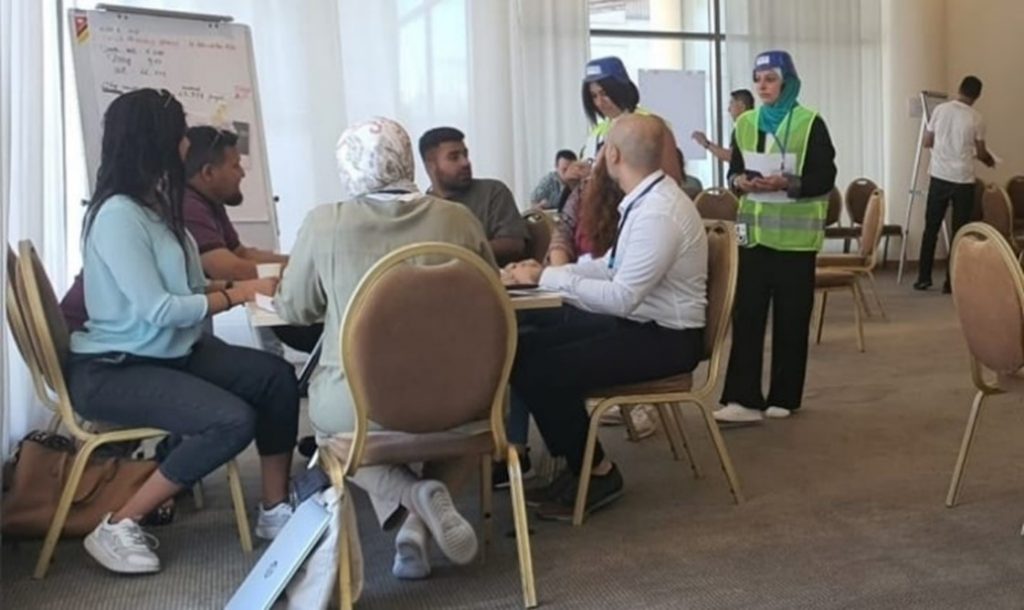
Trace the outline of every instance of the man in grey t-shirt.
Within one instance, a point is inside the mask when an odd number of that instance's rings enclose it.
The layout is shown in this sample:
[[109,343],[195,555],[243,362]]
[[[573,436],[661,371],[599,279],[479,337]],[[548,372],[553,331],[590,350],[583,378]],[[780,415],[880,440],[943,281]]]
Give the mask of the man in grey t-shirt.
[[432,184],[430,194],[465,205],[480,221],[499,265],[520,260],[526,256],[527,226],[520,214],[511,191],[501,181],[489,179],[473,179],[464,133],[452,127],[440,127],[427,131],[419,140],[419,150]]

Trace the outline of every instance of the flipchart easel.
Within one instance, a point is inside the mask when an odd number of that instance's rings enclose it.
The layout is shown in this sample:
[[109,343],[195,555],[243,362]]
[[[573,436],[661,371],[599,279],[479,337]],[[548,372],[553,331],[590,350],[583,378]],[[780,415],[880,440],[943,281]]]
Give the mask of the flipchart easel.
[[[909,198],[903,225],[903,236],[900,255],[897,282],[901,284],[907,257],[907,246],[909,239],[913,209],[917,196],[927,196],[927,189],[918,188],[918,184],[924,147],[924,138],[930,118],[935,107],[948,99],[948,95],[941,92],[921,91],[918,100],[921,120],[917,142],[909,192]],[[950,244],[948,229],[944,222],[943,227],[943,235],[948,252]],[[917,113],[917,108],[912,108],[912,115]]]

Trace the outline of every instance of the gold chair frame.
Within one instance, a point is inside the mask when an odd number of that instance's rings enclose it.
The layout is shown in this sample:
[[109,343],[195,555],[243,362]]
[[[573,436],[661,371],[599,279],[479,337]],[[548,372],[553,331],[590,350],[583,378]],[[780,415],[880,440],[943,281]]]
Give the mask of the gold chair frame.
[[[712,187],[701,191],[693,202],[702,219],[709,221],[718,220],[731,222],[735,222],[738,216],[739,202],[738,198],[730,190],[720,187]],[[721,201],[723,199],[733,204],[733,212],[731,218],[716,218],[705,215],[705,210],[711,202],[717,203]]]
[[[517,451],[507,441],[505,430],[505,409],[508,383],[517,345],[517,327],[515,315],[506,290],[499,280],[498,274],[480,257],[467,249],[447,243],[425,242],[405,246],[392,252],[377,262],[362,278],[349,302],[342,319],[339,350],[346,370],[353,370],[354,359],[348,338],[353,331],[368,297],[376,285],[389,271],[418,257],[439,256],[465,263],[486,278],[495,296],[502,305],[508,337],[504,364],[490,405],[489,420],[494,451],[481,456],[481,496],[484,550],[489,546],[492,536],[492,511],[491,470],[493,461],[505,461],[508,469],[524,605],[527,609],[535,607],[537,602],[522,474]],[[345,479],[355,473],[364,458],[369,431],[366,398],[367,391],[361,376],[348,376],[355,414],[355,423],[348,455],[343,459],[324,449],[318,452],[335,489],[340,491],[342,503],[352,501],[344,490]],[[353,603],[349,534],[342,519],[338,538],[339,566],[338,586],[342,610],[351,610]],[[343,503],[338,514],[343,515]]]
[[[986,379],[986,368],[977,358],[974,353],[969,353],[971,380],[976,390],[962,439],[960,448],[945,501],[947,507],[952,508],[957,504],[960,494],[971,448],[983,405],[988,398],[1012,390],[1016,392],[1024,390],[1021,380],[1008,376],[998,375],[994,382]],[[985,222],[974,222],[966,225],[959,231],[954,241],[952,249],[954,256],[960,245],[970,239],[990,241],[995,244],[1007,268],[1011,270],[1017,300],[1024,308],[1024,275],[1013,249],[1002,234],[995,228]],[[956,267],[954,265],[951,278],[954,294],[956,291]],[[954,303],[959,311],[959,305],[954,297]],[[1024,535],[1023,527],[1020,535]]]
[[[41,550],[33,575],[34,579],[43,579],[46,574],[81,478],[89,459],[98,447],[111,443],[155,439],[168,435],[166,431],[154,428],[134,428],[95,432],[78,422],[65,381],[61,359],[47,317],[47,310],[43,298],[55,299],[51,285],[34,247],[28,239],[19,243],[18,273],[15,280],[17,299],[21,304],[20,312],[24,315],[24,327],[35,351],[36,365],[56,398],[53,402],[61,423],[74,439],[81,444],[77,452]],[[227,473],[241,545],[245,552],[252,552],[252,542],[237,463],[232,459],[227,465]]]
[[618,405],[658,404],[663,427],[675,453],[677,451],[672,430],[673,426],[689,459],[695,478],[699,478],[701,474],[690,449],[682,418],[682,405],[687,404],[695,405],[703,417],[736,504],[744,502],[739,482],[717,423],[713,415],[711,396],[717,385],[733,310],[738,269],[738,243],[733,224],[725,221],[711,220],[704,223],[706,231],[725,237],[727,262],[726,293],[721,306],[720,321],[711,345],[706,376],[702,385],[683,391],[596,396],[589,396],[600,400],[590,413],[588,434],[572,520],[574,526],[582,525],[585,515],[586,503],[601,417],[609,408]]

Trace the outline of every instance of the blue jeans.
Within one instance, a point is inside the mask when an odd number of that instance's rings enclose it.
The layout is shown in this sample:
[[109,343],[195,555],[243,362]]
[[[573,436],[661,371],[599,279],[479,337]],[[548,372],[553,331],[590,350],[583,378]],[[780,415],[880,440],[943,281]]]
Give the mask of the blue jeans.
[[288,454],[294,449],[298,425],[299,394],[293,367],[280,358],[257,350],[229,345],[211,335],[203,334],[188,356],[172,359],[147,358],[121,353],[90,355],[72,355],[67,369],[68,387],[74,409],[87,420],[129,427],[155,427],[184,437],[183,441],[171,449],[159,466],[161,473],[174,484],[189,487],[245,449],[254,438],[260,455]]

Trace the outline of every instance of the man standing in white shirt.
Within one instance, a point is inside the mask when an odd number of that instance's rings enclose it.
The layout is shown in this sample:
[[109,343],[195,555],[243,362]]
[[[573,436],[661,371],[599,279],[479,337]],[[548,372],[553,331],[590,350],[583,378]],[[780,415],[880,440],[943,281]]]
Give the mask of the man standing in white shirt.
[[[588,390],[615,385],[640,382],[692,371],[702,358],[706,306],[707,240],[703,224],[692,202],[661,169],[661,151],[667,130],[660,119],[633,114],[616,120],[602,150],[609,174],[626,194],[619,205],[620,219],[616,240],[604,256],[586,262],[544,269],[535,260],[511,265],[505,271],[516,283],[539,283],[542,288],[561,291],[569,304],[559,310],[522,315],[518,350],[511,381],[512,389],[531,412],[552,455],[565,456],[569,469],[546,488],[529,495],[540,504],[539,518],[570,521],[585,448],[589,421],[584,398]],[[598,445],[586,505],[587,513],[607,505],[622,496],[622,476]]]
[[[932,286],[931,275],[937,238],[950,201],[953,207],[952,230],[953,235],[970,220],[974,198],[975,178],[975,158],[991,168],[995,163],[985,144],[985,128],[980,113],[972,107],[982,92],[982,82],[976,76],[966,76],[960,84],[958,98],[939,105],[934,109],[925,133],[924,146],[931,149],[930,177],[925,217],[926,222],[921,244],[918,279],[913,286],[915,290],[926,290]],[[950,293],[950,281],[947,267],[947,275],[943,289],[944,293]]]

